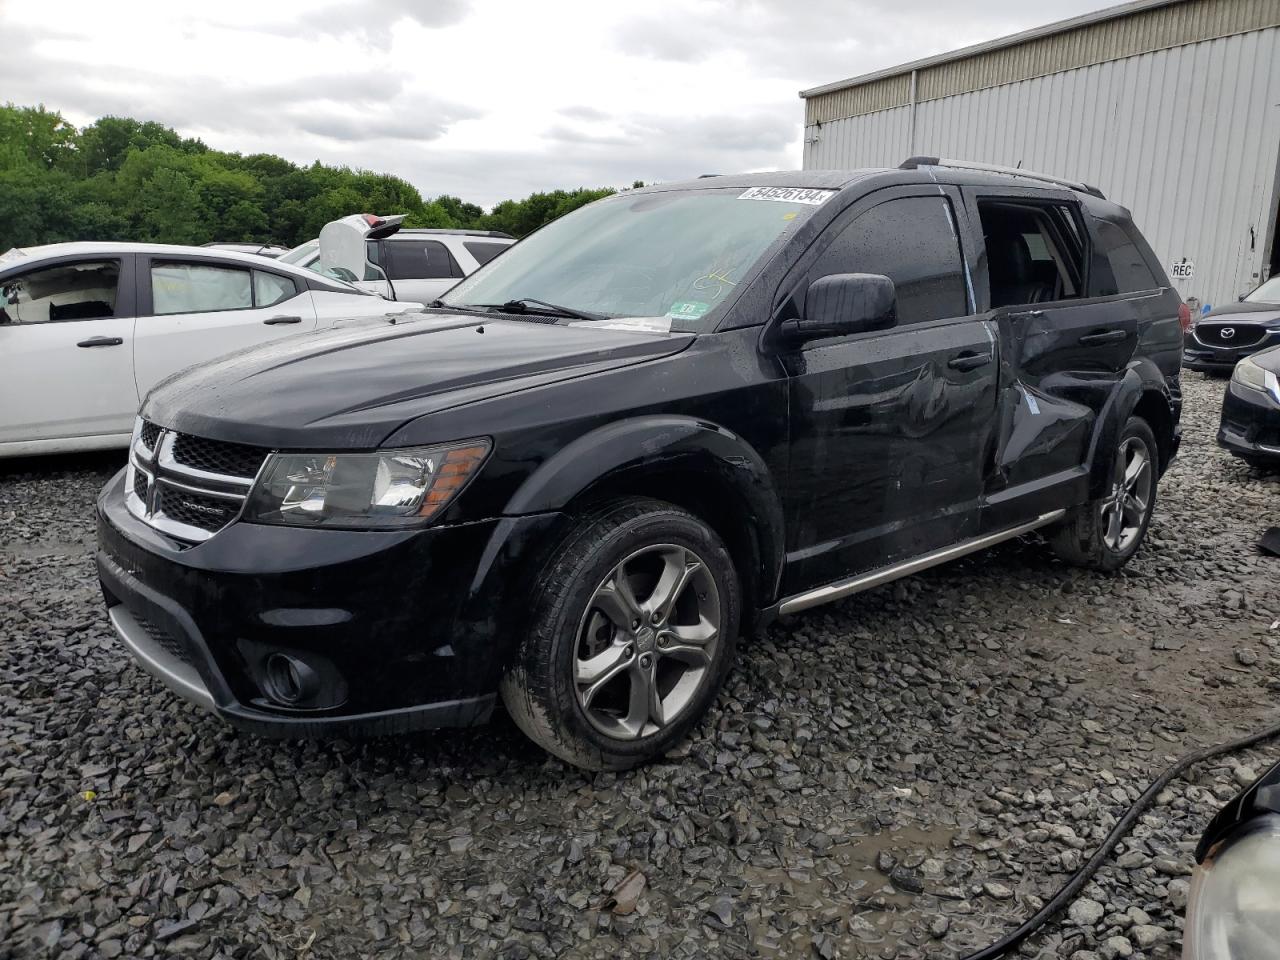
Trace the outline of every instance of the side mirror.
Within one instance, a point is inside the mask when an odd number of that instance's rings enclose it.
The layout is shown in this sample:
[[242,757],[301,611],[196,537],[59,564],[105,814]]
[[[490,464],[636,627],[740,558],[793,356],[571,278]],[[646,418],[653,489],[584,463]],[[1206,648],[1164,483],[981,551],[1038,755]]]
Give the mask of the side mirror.
[[781,328],[784,337],[793,343],[890,328],[896,325],[896,291],[893,283],[887,276],[870,274],[833,274],[818,279],[809,286],[805,299],[803,318],[784,321]]

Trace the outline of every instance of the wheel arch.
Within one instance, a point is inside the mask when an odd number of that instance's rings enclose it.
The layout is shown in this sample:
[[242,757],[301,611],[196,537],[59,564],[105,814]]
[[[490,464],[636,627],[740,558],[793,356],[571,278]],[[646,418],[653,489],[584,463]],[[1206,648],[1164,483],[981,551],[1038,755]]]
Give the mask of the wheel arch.
[[1107,487],[1112,455],[1125,424],[1131,416],[1138,415],[1148,422],[1157,440],[1160,473],[1167,469],[1176,450],[1174,405],[1169,388],[1159,370],[1149,361],[1140,361],[1131,365],[1112,392],[1098,419],[1089,451],[1089,497],[1093,499],[1101,495]]
[[759,453],[739,435],[716,424],[691,417],[663,416],[628,419],[601,427],[573,441],[542,464],[513,495],[503,512],[513,514],[555,511],[572,514],[584,512],[604,501],[632,496],[664,500],[690,511],[709,525],[726,544],[742,580],[744,612],[770,604],[776,597],[784,554],[783,512],[772,474]]

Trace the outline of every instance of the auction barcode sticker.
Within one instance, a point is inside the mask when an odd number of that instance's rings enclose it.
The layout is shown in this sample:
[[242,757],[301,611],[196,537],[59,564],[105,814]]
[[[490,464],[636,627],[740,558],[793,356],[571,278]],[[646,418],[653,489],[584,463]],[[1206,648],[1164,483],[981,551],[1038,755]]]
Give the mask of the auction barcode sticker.
[[750,200],[764,200],[800,203],[811,205],[820,205],[834,195],[836,190],[829,189],[767,187],[755,187],[747,189],[737,199]]

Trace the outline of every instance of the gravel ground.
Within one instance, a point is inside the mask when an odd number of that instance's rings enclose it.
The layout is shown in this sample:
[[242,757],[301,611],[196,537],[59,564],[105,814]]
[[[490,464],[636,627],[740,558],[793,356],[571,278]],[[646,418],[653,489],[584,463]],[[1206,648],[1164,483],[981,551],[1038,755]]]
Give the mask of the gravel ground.
[[[1038,541],[1018,542],[777,625],[744,647],[727,689],[695,738],[663,762],[623,775],[586,775],[538,753],[503,716],[484,729],[361,743],[276,743],[241,734],[181,703],[130,663],[108,628],[93,572],[91,502],[118,455],[0,464],[0,955],[73,957],[163,956],[287,958],[442,957],[958,957],[1009,930],[1061,884],[1153,776],[1191,747],[1227,739],[1274,719],[1280,684],[1280,561],[1260,556],[1253,543],[1273,517],[1280,477],[1252,473],[1212,445],[1223,383],[1188,375],[1184,452],[1164,482],[1151,534],[1138,559],[1112,578],[1063,568]],[[1266,749],[1203,768],[1168,790],[1066,917],[1024,947],[1024,955],[1081,959],[1177,956],[1193,846],[1211,813],[1268,761]]]

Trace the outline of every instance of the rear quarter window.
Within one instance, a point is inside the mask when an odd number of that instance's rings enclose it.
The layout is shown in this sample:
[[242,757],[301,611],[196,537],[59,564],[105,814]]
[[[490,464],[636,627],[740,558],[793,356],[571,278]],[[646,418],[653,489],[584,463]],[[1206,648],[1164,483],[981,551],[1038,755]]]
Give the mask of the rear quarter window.
[[1096,295],[1102,296],[1155,290],[1162,286],[1149,266],[1137,239],[1121,225],[1107,220],[1095,220],[1099,249],[1110,265],[1112,276],[1110,280],[1103,275],[1098,277]]
[[481,267],[500,254],[510,246],[510,244],[478,241],[467,241],[462,245],[474,258]]

